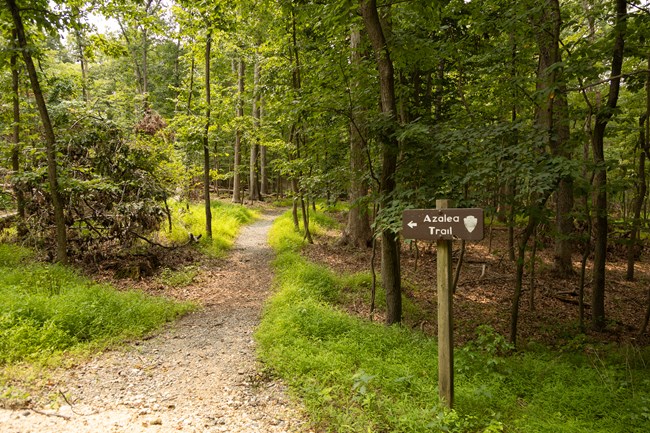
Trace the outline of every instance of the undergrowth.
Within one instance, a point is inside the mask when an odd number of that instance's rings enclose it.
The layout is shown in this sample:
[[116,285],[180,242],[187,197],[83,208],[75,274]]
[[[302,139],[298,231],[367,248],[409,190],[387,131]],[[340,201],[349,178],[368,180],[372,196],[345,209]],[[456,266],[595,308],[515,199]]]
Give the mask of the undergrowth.
[[487,326],[479,327],[477,339],[455,351],[455,409],[447,410],[439,403],[437,387],[437,349],[435,340],[400,326],[389,327],[350,316],[336,306],[344,298],[342,289],[367,290],[368,277],[338,275],[301,257],[302,235],[294,230],[289,214],[276,220],[269,238],[278,255],[275,264],[277,291],[267,305],[262,322],[256,334],[261,358],[275,373],[286,381],[296,396],[302,400],[314,424],[321,430],[331,432],[578,432],[650,432],[650,372],[646,364],[648,353],[636,348],[586,347],[579,351],[558,353],[543,347],[516,354],[503,337]]
[[21,362],[44,364],[60,361],[61,356],[103,347],[121,340],[142,337],[166,322],[193,309],[191,304],[174,302],[165,298],[147,296],[140,292],[133,291],[121,292],[107,285],[93,283],[67,267],[36,262],[28,249],[8,244],[0,244],[0,367]]
[[198,242],[199,250],[212,257],[222,257],[228,249],[232,246],[241,225],[250,222],[258,216],[257,212],[246,207],[217,200],[211,200],[212,226],[212,239],[208,238],[205,234],[205,208],[203,203],[194,202],[190,204],[172,201],[170,205],[172,216],[172,229],[170,233],[167,223],[163,229],[161,235],[170,241],[179,244],[187,242],[191,234],[196,237],[201,236]]

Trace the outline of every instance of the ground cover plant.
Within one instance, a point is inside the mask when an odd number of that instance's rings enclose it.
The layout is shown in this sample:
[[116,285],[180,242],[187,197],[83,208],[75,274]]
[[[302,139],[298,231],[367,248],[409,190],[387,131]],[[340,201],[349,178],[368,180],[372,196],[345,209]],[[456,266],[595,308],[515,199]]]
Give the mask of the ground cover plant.
[[389,327],[347,314],[342,307],[343,289],[358,281],[366,286],[366,277],[356,279],[308,261],[300,255],[302,236],[294,230],[289,215],[277,220],[269,238],[278,255],[275,263],[277,291],[267,306],[262,323],[256,335],[260,345],[260,354],[266,365],[287,381],[297,396],[303,399],[314,423],[322,430],[334,432],[420,432],[442,431],[463,432],[642,432],[650,430],[649,391],[650,375],[647,350],[632,346],[618,347],[594,344],[577,344],[574,350],[559,351],[542,345],[530,346],[523,352],[513,352],[505,338],[488,326],[479,327],[475,338],[456,350],[456,403],[453,411],[446,410],[438,403],[437,380],[437,350],[434,338],[405,327]]
[[119,340],[140,338],[165,323],[195,308],[189,303],[179,303],[165,298],[148,296],[136,291],[119,291],[105,284],[96,284],[67,267],[35,262],[32,252],[16,245],[0,244],[0,366],[23,362],[44,364],[57,359],[64,353],[76,352],[104,347]]
[[172,227],[169,231],[169,225],[164,226],[161,235],[169,241],[178,244],[186,243],[190,236],[199,237],[198,242],[200,251],[212,257],[221,257],[232,245],[241,225],[248,223],[258,216],[258,212],[247,207],[218,200],[211,200],[211,210],[213,225],[213,235],[211,240],[202,235],[205,230],[205,209],[203,203],[195,202],[182,202],[172,201],[169,206],[172,217]]
[[[87,355],[125,341],[138,340],[156,331],[161,325],[197,308],[201,300],[186,296],[186,289],[200,273],[200,265],[222,256],[232,244],[242,224],[252,221],[258,212],[241,206],[212,200],[213,239],[201,237],[198,242],[188,242],[190,232],[196,237],[203,232],[202,205],[170,202],[173,232],[162,230],[147,242],[143,240],[128,254],[105,269],[97,270],[85,263],[79,263],[81,269],[41,262],[37,253],[12,243],[0,243],[0,407],[22,407],[29,404],[29,398],[39,398],[46,386],[52,368],[74,364]],[[138,265],[137,258],[155,256],[159,266],[150,274],[138,273],[135,279],[129,276],[118,279],[118,271],[133,264]],[[8,242],[14,238],[15,233],[6,235]]]

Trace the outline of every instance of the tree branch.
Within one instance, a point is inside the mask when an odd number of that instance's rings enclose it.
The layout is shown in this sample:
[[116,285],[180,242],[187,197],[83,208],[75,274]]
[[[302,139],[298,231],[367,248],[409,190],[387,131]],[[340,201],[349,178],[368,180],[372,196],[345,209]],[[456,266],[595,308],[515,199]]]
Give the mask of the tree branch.
[[645,74],[650,73],[650,70],[640,70],[632,72],[613,76],[608,78],[601,80],[595,82],[587,85],[581,85],[576,88],[570,88],[566,91],[584,91],[602,84],[607,83],[613,80],[618,79],[624,78],[635,75],[641,74]]

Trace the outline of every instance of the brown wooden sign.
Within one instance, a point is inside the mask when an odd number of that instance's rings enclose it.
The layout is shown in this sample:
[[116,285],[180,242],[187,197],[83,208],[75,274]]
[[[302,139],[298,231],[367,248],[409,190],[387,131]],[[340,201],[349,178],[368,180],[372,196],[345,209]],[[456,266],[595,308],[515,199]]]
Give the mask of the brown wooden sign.
[[402,232],[402,237],[406,239],[431,240],[451,240],[455,239],[476,241],[484,239],[484,222],[483,209],[477,208],[446,208],[444,209],[412,209],[403,211]]

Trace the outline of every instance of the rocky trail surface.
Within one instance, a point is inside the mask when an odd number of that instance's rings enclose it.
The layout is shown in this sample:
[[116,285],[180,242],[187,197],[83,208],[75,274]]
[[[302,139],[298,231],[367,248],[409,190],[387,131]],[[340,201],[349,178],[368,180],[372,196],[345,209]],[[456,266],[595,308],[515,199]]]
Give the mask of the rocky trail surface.
[[204,269],[191,287],[184,288],[185,296],[200,302],[204,308],[181,319],[151,338],[102,353],[82,365],[54,374],[46,391],[54,403],[41,400],[28,409],[0,410],[0,433],[127,432],[302,432],[310,430],[304,425],[300,409],[288,399],[281,383],[264,376],[257,362],[252,334],[259,321],[262,305],[268,294],[272,278],[270,264],[273,254],[265,241],[274,216],[267,213],[259,220],[243,229],[229,257],[214,267]]

